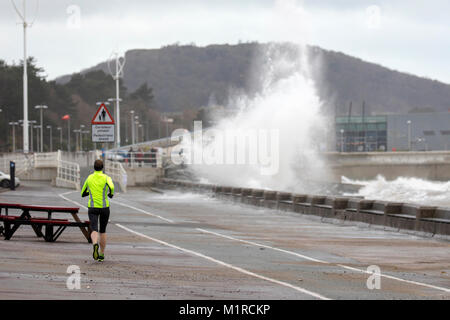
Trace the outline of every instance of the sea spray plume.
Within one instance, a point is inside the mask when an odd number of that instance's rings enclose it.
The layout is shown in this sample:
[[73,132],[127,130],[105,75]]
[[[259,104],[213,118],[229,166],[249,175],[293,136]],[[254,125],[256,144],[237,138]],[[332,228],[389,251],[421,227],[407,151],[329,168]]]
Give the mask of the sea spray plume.
[[[191,171],[203,181],[218,184],[295,191],[308,191],[307,180],[327,180],[328,175],[319,153],[319,147],[324,144],[325,139],[324,135],[326,123],[320,112],[322,103],[318,97],[308,61],[307,51],[305,44],[273,43],[264,46],[260,55],[255,61],[260,61],[259,65],[252,71],[257,73],[251,78],[259,80],[256,86],[259,91],[250,95],[240,94],[229,98],[228,107],[239,110],[234,116],[224,119],[219,119],[214,127],[203,131],[203,139],[197,139],[193,145],[185,138],[183,150]],[[295,1],[277,1],[275,10],[278,23],[276,27],[282,35],[290,34],[301,39],[289,39],[295,42],[302,40],[302,26],[298,27],[298,23],[304,24],[303,19],[299,18],[303,11],[296,5]],[[274,170],[263,170],[272,164]]]
[[[213,127],[203,131],[202,140],[197,140],[192,149],[185,146],[184,150],[191,150],[190,168],[196,176],[212,183],[284,190],[303,191],[307,180],[322,180],[326,178],[326,170],[319,155],[320,133],[324,131],[326,123],[320,114],[321,102],[317,96],[313,81],[309,75],[306,52],[303,48],[288,44],[273,44],[268,45],[265,54],[265,63],[260,67],[261,91],[252,97],[241,95],[230,100],[239,111],[235,116],[221,120]],[[272,173],[266,174],[261,170],[274,163],[278,163]],[[262,153],[261,148],[267,148]]]

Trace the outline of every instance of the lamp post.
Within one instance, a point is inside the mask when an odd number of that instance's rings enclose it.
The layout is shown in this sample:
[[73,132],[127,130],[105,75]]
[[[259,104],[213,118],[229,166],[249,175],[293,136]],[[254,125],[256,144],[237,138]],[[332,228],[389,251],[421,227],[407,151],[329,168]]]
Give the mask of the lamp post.
[[113,102],[115,103],[114,114],[114,119],[116,123],[116,147],[119,148],[121,144],[120,135],[120,117],[119,102],[123,100],[119,98],[118,97],[118,90],[117,93],[117,98],[109,98],[108,101]]
[[34,127],[36,130],[36,152],[39,152],[40,149],[39,144],[40,146],[39,142],[40,138],[39,140],[39,130],[41,126],[39,125],[35,125]]
[[60,140],[59,149],[62,150],[62,127],[57,127],[58,132],[59,130],[60,136]]
[[135,141],[134,124],[134,110],[132,110],[130,111],[131,123],[131,144],[134,145]]
[[111,75],[114,80],[115,80],[116,84],[116,97],[114,100],[116,103],[116,110],[115,114],[116,118],[115,121],[117,122],[116,125],[116,147],[120,147],[121,143],[120,136],[120,103],[121,99],[119,97],[119,79],[123,74],[123,69],[125,62],[125,55],[121,60],[117,52],[113,52],[115,53],[111,54],[115,56],[115,72],[112,71],[110,65],[112,60],[111,58],[108,62],[108,67]]
[[81,134],[88,134],[91,132],[88,130],[85,130],[81,131]]
[[[138,130],[139,121],[137,120],[135,120],[134,123],[135,137],[135,141],[136,139],[135,143],[139,143],[139,128]],[[137,116],[136,117],[137,119]]]
[[83,131],[82,129],[86,126],[84,125],[80,125],[79,131],[80,137],[80,151],[83,151],[82,140],[83,142],[82,133],[83,135]]
[[344,132],[344,129],[340,129],[341,137],[341,153],[344,152],[344,140],[343,136]]
[[[37,123],[36,122],[36,120],[29,120],[28,123],[30,127],[30,134],[31,136],[29,141],[30,148],[29,146],[29,151],[33,152],[34,151],[33,144],[33,124]],[[21,119],[22,120],[18,120],[18,124],[19,123],[23,126],[24,121]]]
[[53,150],[52,141],[52,127],[51,125],[47,125],[46,128],[49,129],[50,129],[50,152],[54,151]]
[[17,151],[16,150],[15,135],[15,126],[19,125],[19,123],[17,122],[9,122],[9,126],[10,125],[12,126],[13,134],[13,152]]
[[48,108],[48,106],[44,105],[39,105],[35,106],[35,109],[39,109],[40,111],[40,125],[41,129],[40,136],[40,152],[43,152],[43,110]]
[[138,128],[142,129],[140,130],[141,132],[141,137],[140,141],[143,142],[144,142],[143,127],[143,126],[144,125],[140,124],[139,123]]
[[407,121],[408,131],[408,151],[411,151],[411,120],[409,120]]
[[28,89],[27,68],[27,62],[26,31],[27,27],[31,27],[34,21],[30,23],[27,22],[26,9],[26,1],[22,1],[23,6],[23,10],[24,11],[20,12],[13,1],[12,2],[15,10],[22,21],[23,29],[23,52],[24,56],[23,61],[23,114],[24,112],[23,119],[24,123],[23,130],[23,152],[28,154],[29,150],[28,127]]
[[38,121],[34,120],[30,120],[28,121],[30,124],[30,131],[31,135],[30,140],[30,148],[31,152],[34,152],[33,140],[34,140],[33,134],[34,124]]
[[73,132],[75,133],[76,141],[76,146],[75,150],[76,152],[79,151],[79,147],[78,134],[80,131],[80,129],[74,129]]
[[134,122],[135,142],[137,143],[139,140],[138,123],[139,125],[139,116],[136,115],[134,118]]

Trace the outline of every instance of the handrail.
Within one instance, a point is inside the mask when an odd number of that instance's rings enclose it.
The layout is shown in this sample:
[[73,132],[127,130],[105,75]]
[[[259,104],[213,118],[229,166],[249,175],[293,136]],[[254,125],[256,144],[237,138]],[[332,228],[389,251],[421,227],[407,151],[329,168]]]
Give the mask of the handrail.
[[76,190],[80,190],[80,168],[78,163],[75,163],[62,160],[59,159],[57,162],[58,162],[57,171],[57,175],[56,179],[57,185],[61,183],[61,182],[65,184],[67,183],[70,185],[74,186]]
[[127,191],[127,174],[121,163],[117,161],[105,160],[105,173],[110,176],[113,180],[113,182],[118,182],[121,188],[122,192],[126,193]]

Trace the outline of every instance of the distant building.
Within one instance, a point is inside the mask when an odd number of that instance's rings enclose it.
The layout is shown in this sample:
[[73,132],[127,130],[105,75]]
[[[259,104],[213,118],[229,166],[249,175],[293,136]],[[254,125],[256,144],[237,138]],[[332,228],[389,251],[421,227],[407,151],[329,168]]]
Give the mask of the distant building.
[[450,150],[450,112],[443,113],[418,113],[385,115],[381,116],[353,117],[337,117],[335,125],[336,143],[336,151],[348,152],[381,151],[405,151],[409,150],[416,151]]
[[337,117],[335,126],[336,130],[336,150],[343,152],[386,151],[387,145],[387,116],[378,116],[354,117]]

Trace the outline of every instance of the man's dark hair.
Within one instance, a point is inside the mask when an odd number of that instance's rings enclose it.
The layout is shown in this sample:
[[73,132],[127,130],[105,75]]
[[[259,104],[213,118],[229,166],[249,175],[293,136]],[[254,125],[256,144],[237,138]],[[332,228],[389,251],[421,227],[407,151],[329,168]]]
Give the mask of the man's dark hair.
[[95,159],[94,166],[95,171],[101,171],[103,168],[103,161],[101,159],[97,159],[96,161]]

